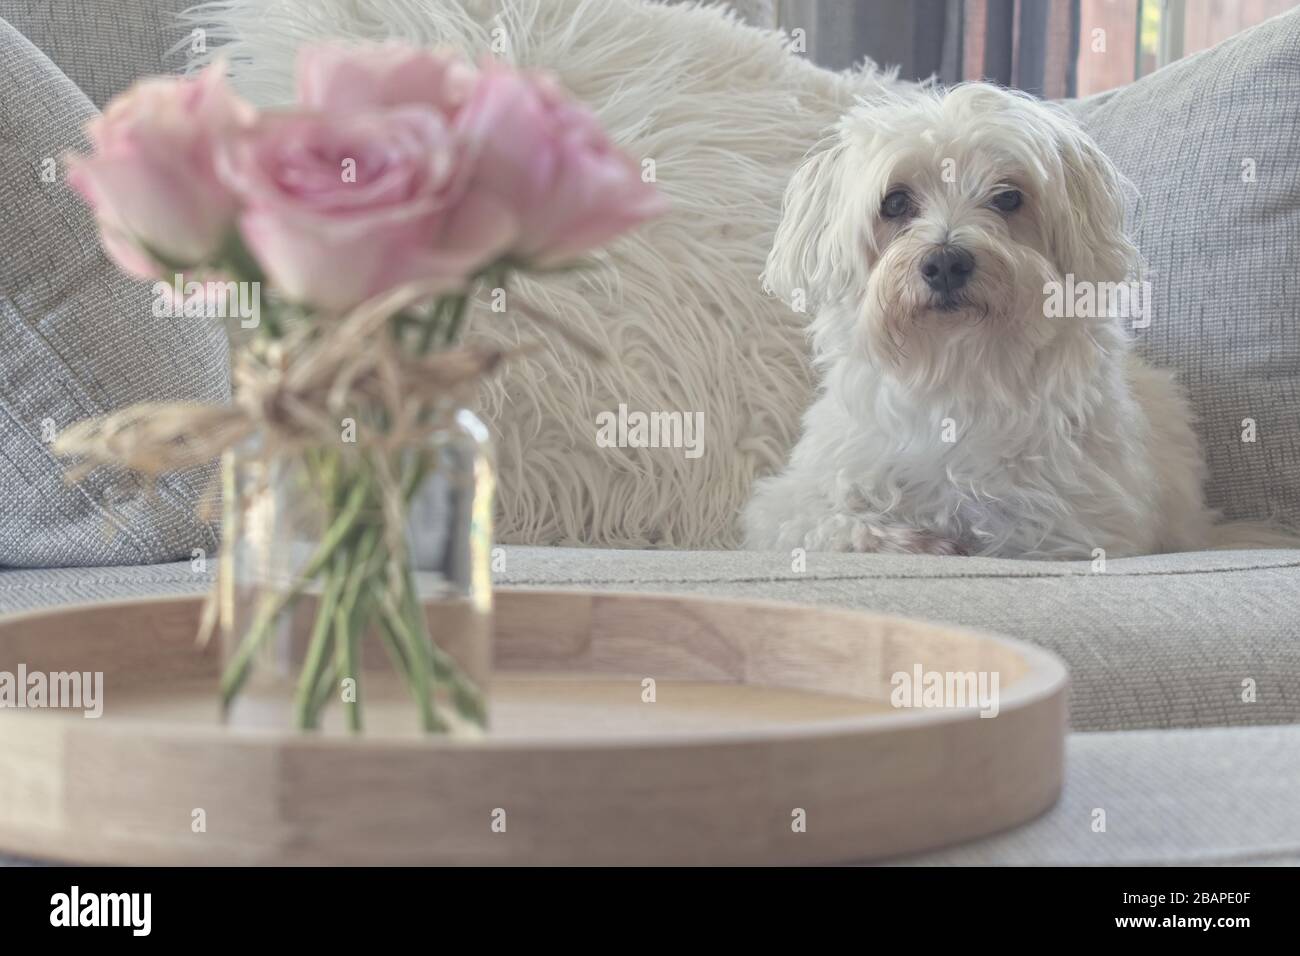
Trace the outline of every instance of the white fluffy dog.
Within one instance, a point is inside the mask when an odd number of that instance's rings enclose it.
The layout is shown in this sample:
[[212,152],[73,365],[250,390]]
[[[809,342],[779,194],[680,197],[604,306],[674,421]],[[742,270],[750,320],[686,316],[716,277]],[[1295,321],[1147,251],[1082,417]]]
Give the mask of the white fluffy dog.
[[[1099,308],[1099,314],[1050,318],[1048,290],[1127,282],[1139,268],[1138,252],[1123,232],[1121,180],[1108,159],[1061,111],[1030,98],[981,83],[947,90],[905,89],[855,107],[792,179],[764,276],[767,286],[794,306],[816,312],[809,331],[823,384],[785,471],[759,482],[743,516],[747,547],[1076,559],[1194,549],[1227,544],[1202,496],[1205,472],[1188,405],[1170,373],[1145,366],[1129,349],[1130,317]],[[1240,526],[1239,545],[1282,543]]]

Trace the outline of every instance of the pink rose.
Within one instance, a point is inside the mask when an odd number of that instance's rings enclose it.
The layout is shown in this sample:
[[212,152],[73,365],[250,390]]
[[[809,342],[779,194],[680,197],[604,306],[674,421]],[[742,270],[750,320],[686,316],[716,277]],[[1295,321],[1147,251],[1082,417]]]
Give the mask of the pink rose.
[[519,218],[520,236],[510,253],[528,265],[543,267],[569,261],[667,209],[665,199],[649,184],[642,181],[637,164],[611,144],[593,113],[566,96],[555,81],[546,75],[529,75],[492,64],[484,68],[467,103],[457,116],[457,128],[467,139],[475,158],[474,186],[498,196]]
[[219,249],[231,228],[235,212],[234,200],[217,179],[213,166],[213,143],[252,119],[252,109],[232,93],[225,81],[223,65],[216,64],[196,77],[145,79],[111,102],[104,113],[88,123],[87,131],[95,152],[89,156],[69,156],[69,182],[95,210],[105,250],[126,272],[148,279],[170,271],[173,266],[195,266],[209,261]]
[[463,105],[473,87],[476,73],[473,67],[453,53],[428,51],[396,42],[352,46],[333,43],[316,44],[301,49],[297,61],[298,104],[305,108],[344,112],[412,105],[429,106],[448,118]]
[[425,107],[408,106],[380,112],[329,114],[290,111],[263,114],[251,128],[218,147],[218,173],[243,204],[238,226],[245,243],[277,289],[292,300],[340,313],[375,295],[411,281],[445,279],[449,288],[458,286],[506,249],[515,235],[515,223],[507,210],[489,194],[466,190],[462,151],[438,113]]

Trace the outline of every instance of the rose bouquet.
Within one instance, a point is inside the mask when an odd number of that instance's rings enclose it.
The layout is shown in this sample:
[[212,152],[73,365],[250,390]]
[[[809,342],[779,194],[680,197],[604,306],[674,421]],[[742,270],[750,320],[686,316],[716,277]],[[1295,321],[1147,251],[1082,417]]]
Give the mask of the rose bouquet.
[[[456,56],[391,43],[369,46],[318,45],[301,51],[297,65],[297,103],[286,109],[256,110],[229,90],[220,63],[194,77],[147,80],[118,98],[88,127],[94,153],[69,159],[69,180],[94,208],[105,250],[122,269],[155,282],[156,295],[184,299],[172,314],[206,314],[234,288],[254,290],[255,314],[231,323],[235,394],[231,406],[139,406],[73,429],[62,438],[62,450],[82,456],[82,468],[105,462],[159,475],[240,447],[293,468],[324,516],[315,546],[284,585],[265,592],[224,666],[221,700],[230,708],[272,630],[304,595],[311,594],[312,620],[293,699],[297,726],[313,729],[339,680],[357,676],[362,635],[376,632],[430,732],[447,728],[443,699],[463,720],[484,722],[482,691],[430,637],[403,534],[413,496],[440,462],[424,440],[478,379],[509,355],[460,344],[466,309],[480,286],[504,291],[513,272],[563,269],[605,242],[663,210],[663,201],[632,160],[612,146],[592,113],[567,97],[552,78],[489,61],[473,66]],[[360,694],[345,702],[349,726],[361,729]],[[355,425],[354,441],[339,440],[343,419]]]

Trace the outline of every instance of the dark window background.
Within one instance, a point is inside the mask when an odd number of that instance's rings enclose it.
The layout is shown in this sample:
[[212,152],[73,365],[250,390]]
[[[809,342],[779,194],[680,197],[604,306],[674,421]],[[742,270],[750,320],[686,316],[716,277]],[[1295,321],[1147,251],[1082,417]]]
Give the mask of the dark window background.
[[922,79],[934,75],[945,83],[983,78],[1049,98],[1082,96],[1114,88],[1300,4],[1300,0],[775,0],[774,14],[779,25],[788,32],[799,27],[807,32],[808,52],[818,63],[833,69],[849,68],[868,56],[881,65],[898,65],[903,79]]

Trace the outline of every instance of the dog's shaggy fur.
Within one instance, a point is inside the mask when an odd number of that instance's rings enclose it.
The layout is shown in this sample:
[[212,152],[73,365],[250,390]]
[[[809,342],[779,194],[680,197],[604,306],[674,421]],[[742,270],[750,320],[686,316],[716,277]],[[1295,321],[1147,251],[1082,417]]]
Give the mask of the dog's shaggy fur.
[[[1111,314],[1049,318],[1044,307],[1049,284],[1121,283],[1139,271],[1138,253],[1123,232],[1123,198],[1118,173],[1090,139],[1055,107],[987,85],[971,83],[948,90],[896,90],[862,102],[844,116],[831,139],[798,170],[786,192],[783,216],[764,273],[769,286],[794,305],[815,310],[810,333],[823,385],[785,471],[759,483],[744,515],[747,546],[758,548],[907,552],[1074,559],[1277,542],[1267,532],[1238,526],[1225,536],[1202,498],[1205,469],[1187,403],[1170,373],[1145,366],[1130,350],[1128,317]],[[939,272],[951,266],[953,289]]]

